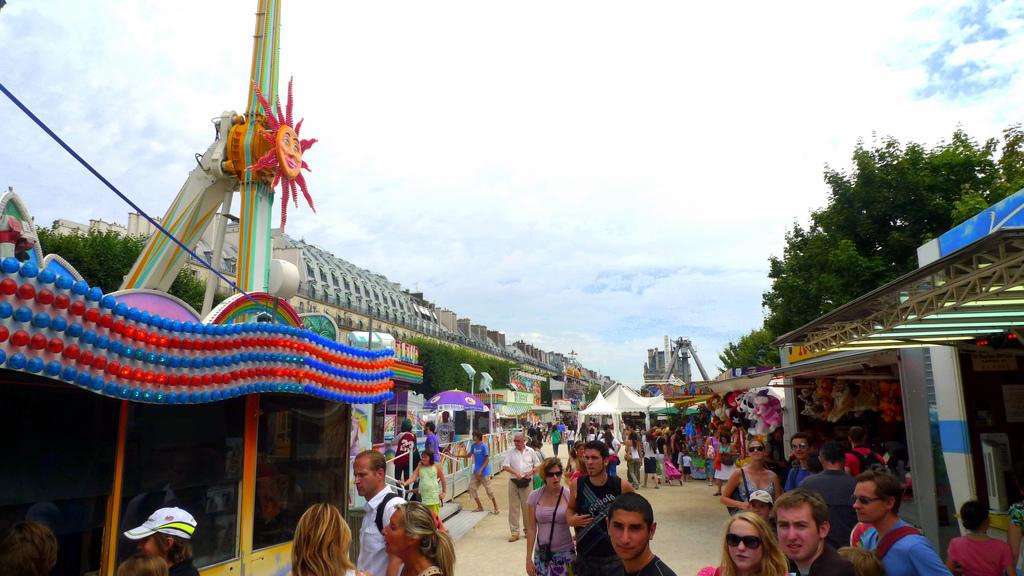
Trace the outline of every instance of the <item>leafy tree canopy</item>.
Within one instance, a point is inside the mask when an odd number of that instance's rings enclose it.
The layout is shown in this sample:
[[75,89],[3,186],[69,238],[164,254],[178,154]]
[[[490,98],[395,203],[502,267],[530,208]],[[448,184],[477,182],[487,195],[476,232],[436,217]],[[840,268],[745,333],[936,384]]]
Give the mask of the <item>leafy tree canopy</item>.
[[776,366],[779,362],[779,353],[777,348],[771,345],[774,336],[764,328],[753,330],[743,336],[735,343],[730,342],[718,357],[724,368],[742,368],[760,366]]
[[[421,337],[414,337],[407,341],[419,347],[419,360],[424,370],[424,384],[414,390],[428,397],[440,391],[456,389],[469,391],[469,378],[461,366],[462,362],[471,365],[477,372],[475,377],[476,391],[479,392],[480,372],[486,372],[493,377],[492,388],[507,387],[511,371],[522,369],[518,364],[506,361],[465,348]],[[542,385],[542,401],[550,405],[551,398],[549,386],[546,379]]]
[[[66,234],[55,232],[51,229],[40,228],[36,231],[45,254],[58,254],[70,263],[90,285],[99,287],[106,293],[117,291],[141,252],[146,239],[142,237],[121,235],[113,231]],[[197,311],[201,311],[206,284],[195,278],[189,269],[182,268],[168,292],[188,303]],[[214,299],[214,306],[226,297],[218,292]]]
[[826,167],[824,178],[830,189],[828,206],[813,212],[808,226],[795,225],[787,234],[783,256],[770,258],[771,289],[762,296],[767,313],[765,328],[773,335],[784,334],[917,267],[916,248],[979,211],[1024,187],[1024,132],[1018,124],[1004,130],[1002,140],[993,138],[980,143],[958,128],[949,140],[930,148],[914,142],[902,143],[891,136],[870,147],[858,142],[852,156],[853,166],[848,172]]

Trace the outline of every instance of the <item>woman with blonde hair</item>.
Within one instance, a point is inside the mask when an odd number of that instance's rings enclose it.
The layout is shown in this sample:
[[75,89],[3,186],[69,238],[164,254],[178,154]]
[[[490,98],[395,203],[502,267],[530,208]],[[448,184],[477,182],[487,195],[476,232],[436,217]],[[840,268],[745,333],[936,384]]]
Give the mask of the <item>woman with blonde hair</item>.
[[733,516],[727,521],[722,547],[722,558],[720,567],[704,567],[697,576],[785,576],[789,573],[788,562],[768,524],[759,516],[753,512],[743,511]]
[[387,553],[400,559],[404,565],[400,576],[454,576],[455,551],[453,542],[448,534],[440,530],[431,511],[420,502],[408,502],[397,507],[391,517],[389,523],[385,525],[383,534]]
[[356,566],[349,557],[349,550],[352,539],[351,531],[337,508],[331,504],[317,503],[309,507],[300,518],[295,530],[292,553],[292,576],[355,576],[362,573],[356,571]]
[[842,547],[837,551],[839,555],[852,563],[857,576],[885,576],[885,569],[875,553],[861,548],[847,547]]
[[166,561],[162,557],[143,554],[136,554],[121,563],[118,567],[116,572],[116,576],[169,576],[169,567]]

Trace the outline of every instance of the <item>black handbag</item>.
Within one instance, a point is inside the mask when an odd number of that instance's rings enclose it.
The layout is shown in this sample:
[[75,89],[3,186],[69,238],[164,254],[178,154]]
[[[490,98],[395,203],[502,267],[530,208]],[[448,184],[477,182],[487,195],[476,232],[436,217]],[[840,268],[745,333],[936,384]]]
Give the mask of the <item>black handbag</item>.
[[[749,486],[742,466],[739,470],[741,472],[742,482],[742,493],[741,490],[741,486],[737,485],[733,492],[728,497],[734,500],[745,502],[749,501]],[[733,515],[741,511],[741,509],[732,507],[727,507],[729,514]]]
[[532,482],[532,478],[510,478],[511,482],[516,486],[520,488],[526,487],[530,486]]

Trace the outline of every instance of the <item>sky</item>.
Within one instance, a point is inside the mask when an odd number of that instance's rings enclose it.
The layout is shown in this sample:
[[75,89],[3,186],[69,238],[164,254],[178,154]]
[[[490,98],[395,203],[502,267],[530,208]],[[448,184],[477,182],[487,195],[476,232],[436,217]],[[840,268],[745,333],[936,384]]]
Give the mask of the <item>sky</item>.
[[[305,176],[318,210],[290,209],[287,231],[478,322],[549,351],[576,352],[583,365],[629,384],[640,384],[647,349],[662,346],[664,336],[689,338],[712,372],[726,343],[761,325],[769,256],[782,254],[785,232],[827,202],[824,167],[848,170],[855,145],[888,136],[935,145],[959,127],[980,140],[997,136],[1024,111],[1024,4],[979,2],[735,3],[474,0],[463,2],[283,2],[279,81],[294,77],[295,114],[305,118],[302,135],[320,140],[304,157],[313,171]],[[210,120],[226,110],[245,111],[256,0],[190,1],[10,0],[0,12],[0,81],[151,216],[161,216],[215,133]],[[0,187],[13,186],[42,226],[56,219],[126,221],[129,208],[66,154],[1,95]]]

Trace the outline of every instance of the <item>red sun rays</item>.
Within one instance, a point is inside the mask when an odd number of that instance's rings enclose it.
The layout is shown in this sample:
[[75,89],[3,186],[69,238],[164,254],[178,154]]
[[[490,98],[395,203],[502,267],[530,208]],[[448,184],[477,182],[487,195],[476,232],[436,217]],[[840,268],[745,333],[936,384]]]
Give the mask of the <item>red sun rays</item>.
[[293,124],[292,78],[288,85],[288,96],[285,110],[283,113],[279,97],[276,102],[276,114],[257,86],[256,92],[266,117],[265,126],[262,136],[273,147],[254,164],[246,169],[255,171],[266,170],[271,171],[273,175],[272,190],[280,181],[282,190],[281,207],[281,227],[283,232],[286,224],[289,199],[298,207],[298,190],[301,190],[309,206],[315,213],[315,207],[300,169],[311,170],[306,162],[302,160],[302,154],[316,143],[317,139],[300,139],[299,135],[303,120]]

